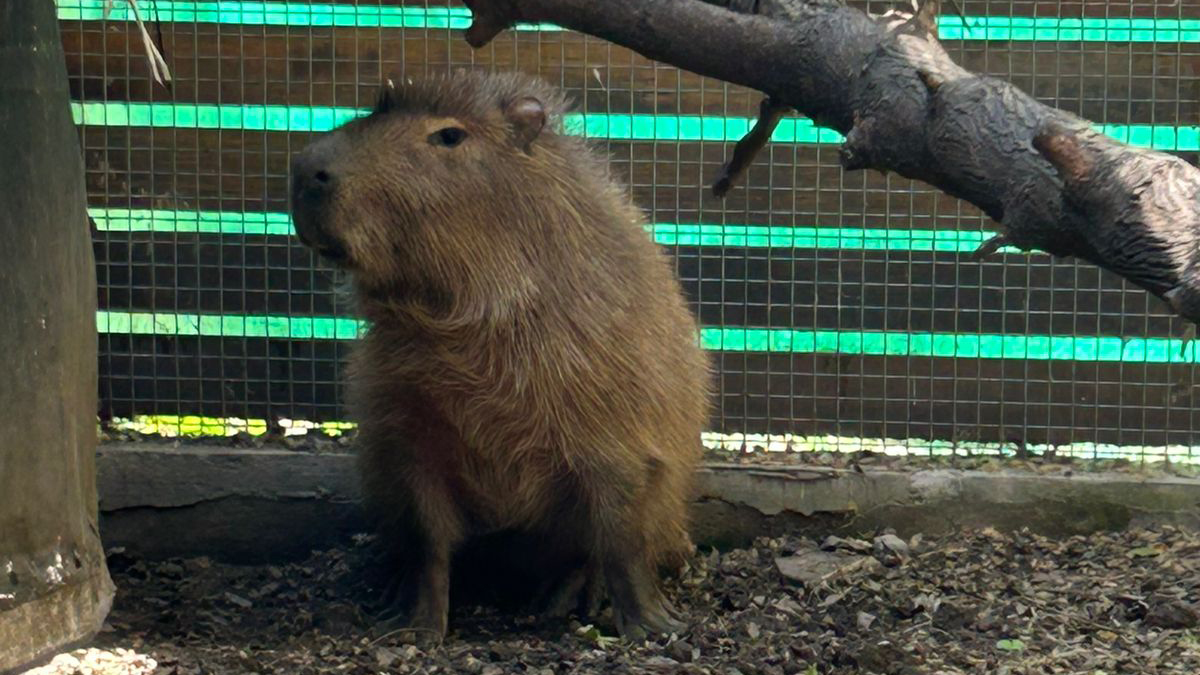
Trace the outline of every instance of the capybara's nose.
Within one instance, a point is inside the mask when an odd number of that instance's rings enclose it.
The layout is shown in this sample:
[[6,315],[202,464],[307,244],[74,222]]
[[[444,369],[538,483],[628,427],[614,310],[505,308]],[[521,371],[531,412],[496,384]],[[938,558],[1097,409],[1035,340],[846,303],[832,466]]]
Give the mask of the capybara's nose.
[[324,143],[317,143],[305,149],[294,157],[292,164],[292,197],[295,208],[318,206],[327,199],[334,189],[335,180],[330,169],[329,155]]
[[333,168],[336,145],[330,137],[325,137],[313,143],[294,156],[291,167],[291,202],[293,221],[300,242],[310,246],[321,238],[319,232],[324,213],[338,182]]

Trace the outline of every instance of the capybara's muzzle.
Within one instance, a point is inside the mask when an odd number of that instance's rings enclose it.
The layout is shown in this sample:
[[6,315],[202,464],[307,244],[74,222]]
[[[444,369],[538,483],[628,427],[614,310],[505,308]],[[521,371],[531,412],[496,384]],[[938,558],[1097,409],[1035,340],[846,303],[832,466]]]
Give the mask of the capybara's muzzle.
[[328,136],[311,144],[294,156],[291,167],[291,201],[293,221],[299,240],[320,254],[335,261],[342,261],[345,257],[345,251],[336,237],[325,228],[329,206],[337,186],[337,179],[332,168],[332,161],[335,151],[336,140]]

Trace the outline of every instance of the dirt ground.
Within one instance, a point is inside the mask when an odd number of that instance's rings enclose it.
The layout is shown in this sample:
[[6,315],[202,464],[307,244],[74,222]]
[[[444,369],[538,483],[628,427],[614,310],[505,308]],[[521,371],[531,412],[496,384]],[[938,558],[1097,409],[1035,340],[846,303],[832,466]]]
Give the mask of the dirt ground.
[[302,675],[313,673],[467,673],[471,675],[594,673],[833,674],[1078,673],[1097,675],[1200,672],[1200,537],[1196,533],[1165,529],[1052,540],[1024,533],[1006,535],[987,530],[905,541],[885,533],[871,540],[762,539],[754,549],[701,553],[669,590],[691,625],[685,634],[637,645],[617,640],[605,616],[589,621],[545,622],[480,606],[459,606],[451,619],[452,634],[442,646],[425,652],[376,632],[362,606],[376,595],[367,572],[374,548],[364,536],[342,549],[317,552],[303,562],[277,566],[228,566],[203,558],[148,563],[114,550],[109,560],[120,595],[93,652],[78,654],[38,673],[113,675],[239,673]]

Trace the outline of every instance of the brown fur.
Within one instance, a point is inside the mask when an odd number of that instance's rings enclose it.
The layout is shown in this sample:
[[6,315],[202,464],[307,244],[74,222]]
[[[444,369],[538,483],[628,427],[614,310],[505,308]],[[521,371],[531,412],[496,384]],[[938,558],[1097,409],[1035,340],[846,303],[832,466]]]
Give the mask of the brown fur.
[[[457,73],[449,79],[385,88],[376,112],[321,139],[325,170],[337,181],[330,197],[306,211],[297,207],[297,225],[306,241],[337,258],[352,273],[357,303],[372,326],[353,356],[351,374],[364,495],[387,535],[402,539],[409,552],[421,550],[413,624],[440,634],[445,628],[443,595],[449,557],[467,538],[504,530],[534,533],[542,551],[577,560],[604,579],[624,633],[665,629],[657,589],[646,587],[646,570],[679,564],[692,549],[684,518],[707,411],[707,362],[695,342],[695,327],[666,257],[645,233],[644,218],[582,139],[561,133],[562,95],[537,80],[514,74]],[[515,117],[513,101],[540,101],[548,122],[546,129]],[[465,129],[468,137],[456,148],[434,145],[429,136],[448,126]]]

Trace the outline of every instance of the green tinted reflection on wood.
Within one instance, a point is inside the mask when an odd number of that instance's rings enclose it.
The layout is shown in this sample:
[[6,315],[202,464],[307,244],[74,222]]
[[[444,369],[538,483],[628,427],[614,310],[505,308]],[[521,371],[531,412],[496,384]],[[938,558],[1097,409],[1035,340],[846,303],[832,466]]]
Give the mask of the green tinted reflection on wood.
[[[796,248],[864,250],[931,251],[954,253],[970,253],[991,235],[982,231],[862,228],[804,227],[727,224],[683,224],[659,223],[646,226],[656,242],[666,246],[708,246],[738,248]],[[92,207],[88,211],[99,231],[114,232],[197,233],[232,235],[291,235],[294,229],[286,213],[247,213],[204,211],[181,211]],[[1000,250],[1009,253],[1021,253],[1016,249],[1006,247]]]
[[[154,0],[145,4],[143,11],[149,18],[164,22],[294,26],[344,26],[463,30],[471,24],[471,12],[463,7],[357,6],[351,4],[239,1]],[[1085,18],[967,16],[967,29],[957,16],[949,15],[939,19],[939,33],[942,40],[989,40],[1123,42],[1200,42],[1200,19]],[[65,20],[102,20],[105,0],[57,0],[59,18]],[[123,0],[117,0],[109,16],[109,20],[124,21],[133,15]],[[518,24],[516,31],[555,31],[561,29],[551,24]]]
[[[187,104],[183,103],[71,102],[75,124],[103,126],[218,129],[282,132],[322,132],[331,130],[369,111],[365,109],[312,106]],[[584,135],[591,138],[624,141],[724,142],[737,140],[746,134],[753,120],[745,117],[692,116],[600,113],[574,113],[566,116],[564,122],[567,133]],[[1095,125],[1096,129],[1116,139],[1136,146],[1165,151],[1200,151],[1200,126],[1179,126],[1107,124]],[[817,127],[805,117],[782,120],[772,136],[772,142],[807,144],[838,144],[845,138],[834,130]]]
[[[703,327],[699,336],[701,346],[712,351],[805,353],[834,353],[862,355],[1005,359],[1096,361],[1150,363],[1195,363],[1195,341],[1163,338],[1134,338],[1075,336],[925,333],[777,329],[730,327]],[[292,339],[355,339],[366,325],[352,318],[182,314],[101,310],[96,314],[99,333]]]

